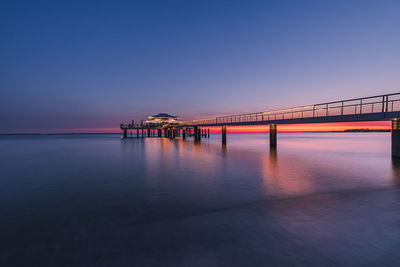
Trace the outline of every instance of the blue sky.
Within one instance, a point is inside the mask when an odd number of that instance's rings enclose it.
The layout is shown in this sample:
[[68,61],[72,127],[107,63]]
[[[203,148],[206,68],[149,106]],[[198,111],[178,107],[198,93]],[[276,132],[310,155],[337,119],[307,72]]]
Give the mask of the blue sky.
[[45,132],[102,131],[106,129],[118,129],[119,124],[133,119],[138,120],[155,113],[165,112],[189,119],[243,112],[251,112],[400,91],[400,1],[0,1],[0,91],[0,132]]

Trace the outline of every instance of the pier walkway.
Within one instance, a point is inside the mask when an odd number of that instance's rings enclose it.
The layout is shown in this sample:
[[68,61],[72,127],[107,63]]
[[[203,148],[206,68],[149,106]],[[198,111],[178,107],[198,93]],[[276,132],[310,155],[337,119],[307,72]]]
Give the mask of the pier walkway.
[[[394,94],[379,95],[360,98],[329,102],[291,108],[251,113],[216,117],[207,119],[187,121],[183,122],[178,125],[165,125],[156,128],[158,132],[157,136],[162,136],[163,131],[166,131],[165,136],[173,137],[180,136],[181,131],[184,139],[189,132],[198,141],[207,134],[205,127],[222,127],[222,143],[226,145],[226,126],[233,126],[256,125],[269,125],[270,139],[270,143],[271,147],[276,147],[277,141],[277,125],[282,124],[328,123],[337,122],[378,121],[392,120],[392,156],[400,156],[400,93],[392,93]],[[149,137],[153,128],[148,126],[137,126],[121,124],[121,128],[124,132],[126,138],[126,131],[130,129],[137,129],[137,136],[139,136],[139,130],[147,129]]]

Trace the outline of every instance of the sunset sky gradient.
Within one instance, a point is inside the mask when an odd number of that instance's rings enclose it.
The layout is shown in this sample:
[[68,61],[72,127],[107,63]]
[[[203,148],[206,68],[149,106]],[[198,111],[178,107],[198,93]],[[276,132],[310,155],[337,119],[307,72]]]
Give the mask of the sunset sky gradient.
[[[119,132],[119,123],[143,119],[156,113],[167,113],[178,116],[184,121],[225,115],[264,111],[359,97],[399,92],[400,76],[400,1],[163,1],[16,1],[6,0],[0,2],[0,91],[0,133],[115,132]],[[302,131],[341,130],[351,128],[388,128],[389,122],[365,122],[358,124],[323,124],[279,126],[279,131]],[[232,131],[264,131],[266,127],[228,128]]]

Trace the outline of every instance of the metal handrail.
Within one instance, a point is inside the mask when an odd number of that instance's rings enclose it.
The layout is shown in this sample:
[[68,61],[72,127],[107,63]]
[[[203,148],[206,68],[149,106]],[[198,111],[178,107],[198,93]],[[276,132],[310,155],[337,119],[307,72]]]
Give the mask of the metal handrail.
[[[192,125],[215,124],[224,124],[246,122],[266,122],[276,120],[282,120],[298,118],[309,118],[329,116],[339,116],[361,114],[366,114],[387,112],[400,111],[400,105],[395,107],[395,103],[400,103],[400,93],[393,93],[391,94],[381,95],[337,101],[321,103],[317,104],[277,110],[239,114],[224,116],[220,116],[215,118],[200,120],[196,120],[184,122],[184,125],[194,126]],[[394,96],[399,96],[395,99],[388,99]],[[350,107],[352,111],[347,111]]]

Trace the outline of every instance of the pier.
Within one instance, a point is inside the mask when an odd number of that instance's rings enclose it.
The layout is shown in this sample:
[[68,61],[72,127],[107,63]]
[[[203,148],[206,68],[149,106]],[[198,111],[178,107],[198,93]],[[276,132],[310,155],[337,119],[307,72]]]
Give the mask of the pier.
[[202,138],[209,138],[209,127],[221,127],[222,139],[222,144],[226,146],[227,140],[227,126],[239,126],[264,125],[269,126],[270,140],[270,148],[277,148],[277,130],[280,124],[332,123],[337,122],[381,121],[392,121],[391,142],[392,140],[392,157],[400,157],[400,93],[390,94],[373,96],[329,102],[284,109],[242,114],[223,116],[207,119],[187,121],[172,124],[166,123],[159,125],[145,125],[121,124],[120,127],[123,132],[123,137],[128,138],[128,130],[137,131],[137,137],[144,137],[144,131],[147,132],[147,137],[153,137],[156,130],[158,133],[157,137],[168,137],[173,138],[181,136],[184,139],[189,136],[193,136],[195,141],[201,141]]

